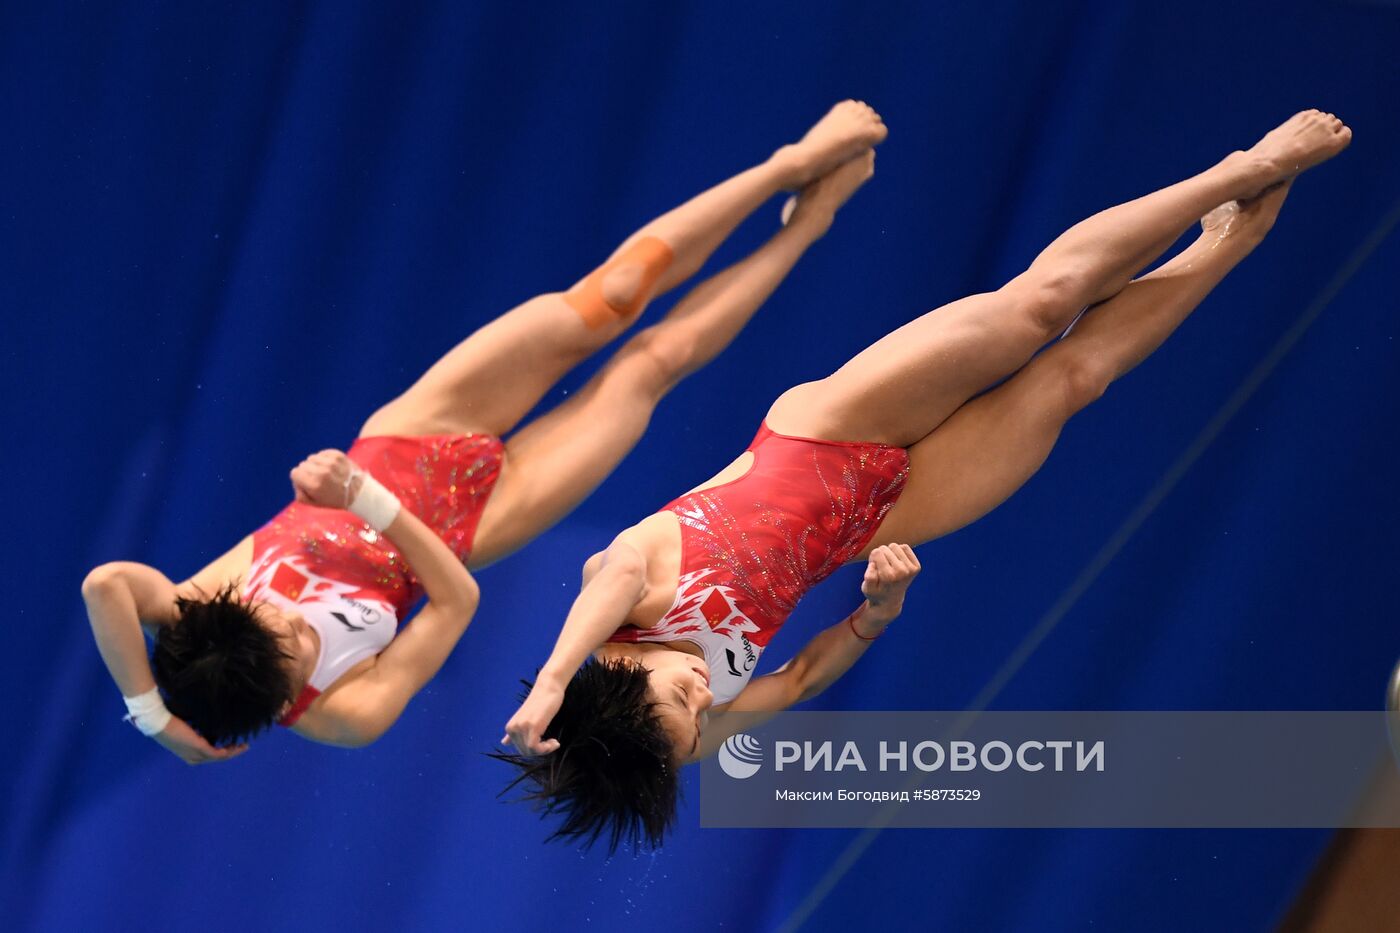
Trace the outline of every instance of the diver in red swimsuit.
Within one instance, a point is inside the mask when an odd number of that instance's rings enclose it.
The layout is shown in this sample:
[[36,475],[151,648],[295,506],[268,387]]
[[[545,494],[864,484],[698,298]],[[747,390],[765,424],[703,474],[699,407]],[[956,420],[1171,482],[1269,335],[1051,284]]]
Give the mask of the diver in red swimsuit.
[[[584,584],[553,650],[501,740],[515,751],[495,755],[514,766],[527,798],[562,820],[555,837],[658,844],[675,814],[678,766],[712,752],[737,728],[815,695],[848,670],[896,616],[919,565],[909,545],[931,541],[974,521],[1006,499],[1038,470],[1068,419],[1159,346],[1229,271],[1259,244],[1272,226],[1294,177],[1345,149],[1352,133],[1333,115],[1307,110],[1267,134],[1258,144],[1179,184],[1097,214],[1063,233],[1019,276],[997,291],[968,297],[922,316],[872,345],[828,378],[795,387],[777,399],[751,448],[720,474],[617,536],[585,565]],[[774,673],[752,677],[760,656],[799,599],[843,562],[868,559],[861,608],[823,632]],[[1200,218],[1200,239],[1156,270],[1133,280]]]
[[671,607],[652,626],[623,625],[607,639],[609,643],[692,643],[700,647],[707,665],[706,687],[713,693],[713,705],[727,704],[743,691],[763,650],[805,593],[862,551],[900,495],[908,474],[908,452],[902,447],[796,438],[774,433],[765,423],[747,450],[753,461],[744,476],[691,492],[667,505],[663,512],[674,514],[680,537],[678,579]]
[[[297,500],[210,565],[178,585],[149,565],[106,563],[89,573],[82,589],[98,648],[137,728],[189,763],[225,760],[246,749],[244,741],[277,719],[308,739],[345,746],[366,745],[383,733],[445,661],[477,608],[477,588],[467,569],[504,557],[555,524],[595,488],[638,441],[657,403],[672,387],[727,346],[810,246],[828,230],[837,211],[864,180],[838,169],[869,153],[887,134],[878,114],[863,103],[848,100],[837,105],[797,142],[644,226],[596,270],[565,292],[540,295],[481,328],[430,368],[417,382],[370,417],[348,454],[323,450],[291,472]],[[519,422],[569,369],[628,329],[651,299],[689,279],[744,218],[782,191],[800,191],[788,222],[754,253],[693,289],[659,322],[634,335],[584,388],[564,403],[521,428]],[[142,625],[155,635],[155,654],[148,659]],[[427,604],[405,629],[406,617],[423,594]]]

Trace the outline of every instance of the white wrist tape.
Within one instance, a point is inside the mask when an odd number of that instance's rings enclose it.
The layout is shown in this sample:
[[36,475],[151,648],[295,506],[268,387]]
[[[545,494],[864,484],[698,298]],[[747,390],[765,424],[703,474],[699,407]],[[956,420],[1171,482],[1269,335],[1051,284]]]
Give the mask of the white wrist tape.
[[397,516],[401,508],[400,500],[372,476],[365,471],[357,471],[362,478],[360,489],[349,506],[349,511],[362,519],[378,532],[383,533]]
[[157,687],[135,697],[123,697],[129,714],[123,720],[133,723],[144,736],[153,736],[163,731],[173,717],[164,704]]

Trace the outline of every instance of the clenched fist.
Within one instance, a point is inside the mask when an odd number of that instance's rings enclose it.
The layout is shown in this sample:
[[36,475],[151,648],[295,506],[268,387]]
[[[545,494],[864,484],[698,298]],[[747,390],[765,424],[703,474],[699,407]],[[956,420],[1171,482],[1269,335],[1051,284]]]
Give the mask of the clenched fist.
[[861,587],[872,612],[886,620],[892,619],[900,613],[905,594],[910,584],[920,571],[921,566],[911,547],[905,544],[891,544],[878,547],[871,553]]
[[520,755],[538,755],[547,754],[558,749],[560,744],[556,738],[544,739],[543,734],[553,720],[563,703],[564,687],[542,678],[536,682],[526,699],[507,724],[505,734],[501,741],[502,745],[513,745]]
[[296,501],[328,508],[346,509],[354,499],[362,479],[360,472],[346,454],[337,450],[323,450],[308,457],[290,472],[290,476],[295,492]]

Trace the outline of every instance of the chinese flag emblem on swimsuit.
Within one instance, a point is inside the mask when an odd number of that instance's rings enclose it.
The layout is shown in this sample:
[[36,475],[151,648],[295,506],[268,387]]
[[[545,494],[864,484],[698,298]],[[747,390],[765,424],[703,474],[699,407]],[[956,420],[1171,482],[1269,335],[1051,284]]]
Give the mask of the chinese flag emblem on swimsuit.
[[731,613],[731,606],[718,589],[713,589],[701,604],[700,609],[702,615],[710,626],[714,628],[724,621]]
[[270,589],[294,601],[298,601],[310,579],[307,576],[288,564],[283,563],[277,568],[269,584]]

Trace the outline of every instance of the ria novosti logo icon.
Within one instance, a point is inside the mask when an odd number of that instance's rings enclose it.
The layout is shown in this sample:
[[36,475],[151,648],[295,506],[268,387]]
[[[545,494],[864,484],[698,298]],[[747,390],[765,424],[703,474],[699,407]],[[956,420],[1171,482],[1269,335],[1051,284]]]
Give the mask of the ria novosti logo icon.
[[725,774],[732,778],[743,779],[751,777],[760,769],[763,757],[761,744],[753,737],[744,733],[736,733],[725,741],[717,753],[718,761]]

